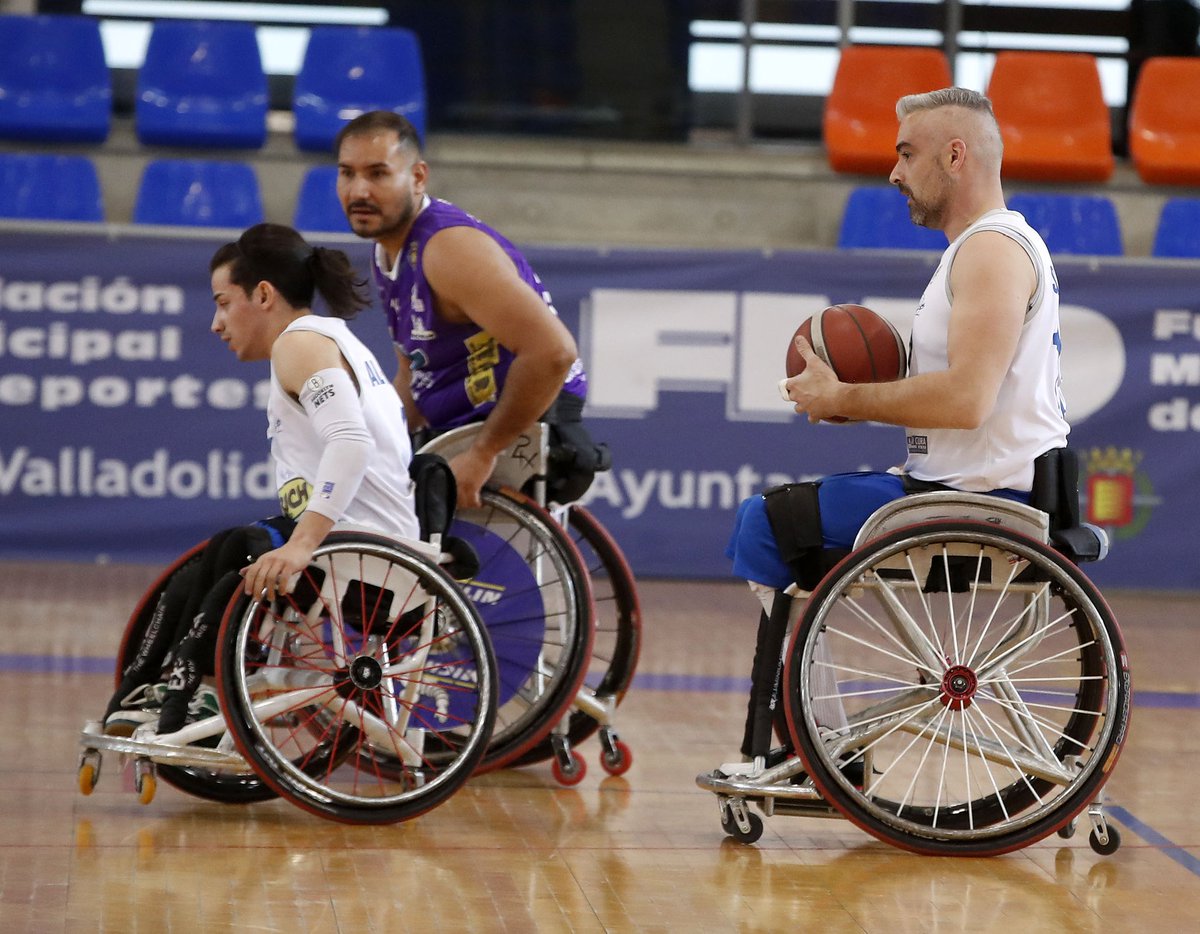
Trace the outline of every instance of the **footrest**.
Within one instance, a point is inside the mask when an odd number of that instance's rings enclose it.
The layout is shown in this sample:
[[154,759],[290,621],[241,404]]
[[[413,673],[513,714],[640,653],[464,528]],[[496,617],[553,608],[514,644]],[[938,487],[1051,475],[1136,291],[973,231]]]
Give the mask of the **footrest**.
[[248,773],[254,771],[240,754],[195,746],[184,746],[133,737],[110,736],[103,733],[101,725],[98,721],[88,721],[81,732],[79,742],[85,749],[150,759],[163,764],[185,767],[195,767],[240,773]]
[[697,786],[716,794],[743,797],[752,800],[766,798],[785,798],[823,804],[824,800],[811,784],[794,785],[789,782],[765,781],[761,778],[751,778],[743,775],[727,776],[722,772],[716,770],[696,776]]

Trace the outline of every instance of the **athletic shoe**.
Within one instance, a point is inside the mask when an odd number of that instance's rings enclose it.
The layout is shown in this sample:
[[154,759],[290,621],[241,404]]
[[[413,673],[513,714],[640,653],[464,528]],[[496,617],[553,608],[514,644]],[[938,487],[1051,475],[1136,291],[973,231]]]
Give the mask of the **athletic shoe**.
[[[133,735],[137,728],[147,723],[155,723],[159,720],[168,689],[165,682],[139,686],[131,691],[121,702],[121,707],[105,720],[104,731],[106,735],[127,737]],[[185,724],[220,715],[217,691],[205,684],[201,684],[188,702]]]
[[132,735],[136,729],[144,724],[157,721],[167,690],[166,683],[142,684],[132,689],[122,700],[119,708],[107,717],[104,724],[104,734],[112,736],[127,737]]

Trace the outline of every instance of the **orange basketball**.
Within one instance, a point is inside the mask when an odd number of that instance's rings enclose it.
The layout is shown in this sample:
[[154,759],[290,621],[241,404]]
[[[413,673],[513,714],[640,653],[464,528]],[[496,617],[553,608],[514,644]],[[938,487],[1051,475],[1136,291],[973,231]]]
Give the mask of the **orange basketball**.
[[795,346],[796,337],[804,337],[822,360],[829,364],[841,381],[851,383],[887,382],[903,378],[907,371],[907,355],[904,343],[895,327],[887,320],[864,306],[853,304],[837,304],[824,309],[802,323],[789,342],[785,362],[787,376],[792,377],[803,371],[806,363]]

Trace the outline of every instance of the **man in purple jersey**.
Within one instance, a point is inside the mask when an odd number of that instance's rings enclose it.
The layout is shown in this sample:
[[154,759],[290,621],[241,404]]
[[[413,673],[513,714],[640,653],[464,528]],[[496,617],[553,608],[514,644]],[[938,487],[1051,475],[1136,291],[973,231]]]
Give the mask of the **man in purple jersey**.
[[603,469],[607,452],[587,439],[580,419],[587,381],[572,337],[558,317],[540,280],[518,250],[502,235],[453,204],[425,194],[429,173],[416,131],[406,119],[389,111],[372,111],[353,119],[341,130],[335,142],[338,170],[337,193],[355,234],[375,241],[373,271],[400,362],[395,382],[410,417],[410,429],[441,431],[479,421],[483,426],[471,448],[450,460],[462,507],[478,506],[481,487],[493,473],[498,455],[541,418],[551,425],[553,441],[577,453],[577,463],[550,484],[551,497],[565,503],[582,495],[596,469]]

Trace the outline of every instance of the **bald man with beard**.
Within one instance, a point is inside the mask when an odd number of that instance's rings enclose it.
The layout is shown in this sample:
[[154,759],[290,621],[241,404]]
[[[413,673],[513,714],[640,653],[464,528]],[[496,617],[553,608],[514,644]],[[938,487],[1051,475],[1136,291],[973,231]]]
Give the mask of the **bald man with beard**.
[[[832,475],[816,482],[775,488],[741,503],[727,552],[736,576],[746,579],[764,607],[753,688],[760,691],[760,664],[773,671],[779,659],[772,642],[764,654],[762,636],[799,616],[791,596],[807,593],[850,547],[867,517],[883,504],[913,492],[949,489],[989,494],[1029,503],[1036,457],[1065,446],[1069,430],[1061,388],[1058,283],[1046,244],[1020,214],[1006,209],[1001,183],[1002,139],[988,98],[961,87],[902,97],[898,103],[897,162],[889,178],[907,198],[913,223],[945,232],[949,244],[917,307],[910,344],[908,378],[880,384],[844,384],[801,337],[796,344],[807,365],[801,374],[781,383],[781,391],[811,423],[838,417],[904,426],[908,458],[901,469]],[[834,729],[840,724],[840,710],[818,711],[819,720]],[[743,754],[752,753],[749,721]],[[792,472],[807,472],[801,463]]]

